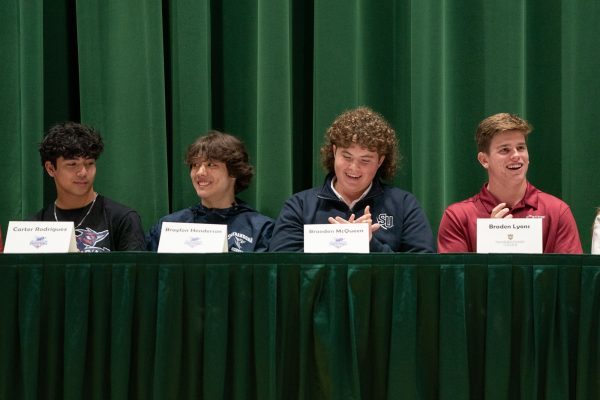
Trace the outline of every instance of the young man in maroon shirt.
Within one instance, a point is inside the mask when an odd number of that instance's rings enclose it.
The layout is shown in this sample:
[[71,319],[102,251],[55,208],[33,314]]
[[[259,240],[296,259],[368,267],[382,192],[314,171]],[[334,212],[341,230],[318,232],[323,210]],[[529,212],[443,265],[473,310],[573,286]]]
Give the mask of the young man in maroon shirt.
[[532,129],[529,123],[515,115],[504,113],[499,113],[486,118],[479,124],[476,134],[476,140],[478,147],[478,160],[488,174],[488,183],[484,184],[480,192],[469,199],[450,205],[443,214],[438,233],[438,253],[455,252],[475,252],[477,248],[477,218],[542,218],[543,253],[583,253],[575,220],[568,205],[561,200],[534,187],[526,178],[529,162],[529,158],[526,140]]

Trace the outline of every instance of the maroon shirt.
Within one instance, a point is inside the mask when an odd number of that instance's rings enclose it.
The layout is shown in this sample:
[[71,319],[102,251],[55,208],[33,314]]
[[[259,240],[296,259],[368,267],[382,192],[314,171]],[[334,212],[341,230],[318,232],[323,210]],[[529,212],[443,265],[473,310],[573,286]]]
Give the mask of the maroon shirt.
[[[542,218],[543,253],[566,253],[581,254],[582,250],[578,230],[574,218],[568,205],[561,200],[536,188],[528,182],[525,196],[510,212],[514,218]],[[450,205],[445,211],[440,224],[438,234],[438,253],[459,252],[476,252],[477,246],[477,218],[489,218],[493,208],[501,203],[488,191],[486,183],[477,195],[463,201]]]

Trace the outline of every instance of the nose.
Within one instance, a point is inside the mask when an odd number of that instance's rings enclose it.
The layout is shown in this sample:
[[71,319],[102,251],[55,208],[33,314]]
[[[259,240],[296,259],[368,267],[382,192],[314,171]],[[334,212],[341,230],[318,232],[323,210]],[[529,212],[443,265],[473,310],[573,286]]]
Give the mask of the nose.
[[204,163],[202,163],[199,167],[197,171],[197,174],[202,175],[202,176],[206,175],[206,167]]
[[86,169],[85,165],[82,165],[80,169],[78,170],[77,175],[80,176],[85,176],[87,173],[87,167]]
[[519,150],[515,148],[512,152],[511,154],[511,158],[516,159],[514,158],[519,158],[520,156]]

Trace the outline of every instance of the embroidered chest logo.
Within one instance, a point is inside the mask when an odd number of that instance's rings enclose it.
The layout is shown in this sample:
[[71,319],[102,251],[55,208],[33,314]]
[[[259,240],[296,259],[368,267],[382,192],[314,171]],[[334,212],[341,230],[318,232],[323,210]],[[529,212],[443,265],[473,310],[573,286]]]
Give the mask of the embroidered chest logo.
[[393,216],[382,213],[377,218],[377,223],[379,223],[382,228],[387,230],[392,228],[394,226],[393,221]]

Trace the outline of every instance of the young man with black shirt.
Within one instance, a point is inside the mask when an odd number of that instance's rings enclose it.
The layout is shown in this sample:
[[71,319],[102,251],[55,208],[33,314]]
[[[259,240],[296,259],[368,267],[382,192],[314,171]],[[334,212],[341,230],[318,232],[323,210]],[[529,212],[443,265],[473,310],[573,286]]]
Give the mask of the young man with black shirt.
[[31,219],[39,221],[74,221],[77,246],[80,252],[136,251],[145,249],[145,240],[139,215],[132,209],[111,200],[95,192],[93,185],[96,173],[96,161],[103,150],[103,140],[94,129],[75,122],[64,122],[51,127],[39,147],[42,165],[49,176],[53,178],[56,186],[57,196],[56,200],[34,215]]

